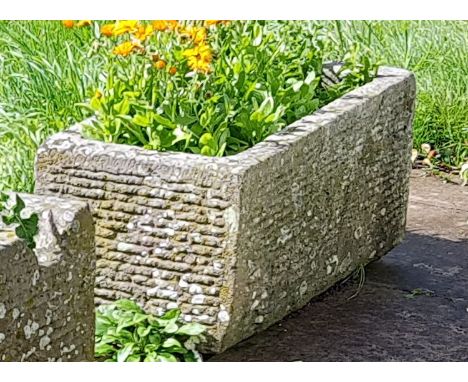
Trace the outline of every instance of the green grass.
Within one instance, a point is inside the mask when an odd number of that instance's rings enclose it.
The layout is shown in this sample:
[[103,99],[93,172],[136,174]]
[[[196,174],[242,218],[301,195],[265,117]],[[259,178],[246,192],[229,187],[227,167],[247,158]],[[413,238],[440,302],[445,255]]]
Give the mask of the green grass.
[[35,153],[39,145],[50,135],[65,128],[75,121],[83,118],[82,110],[78,109],[75,104],[82,101],[90,84],[95,83],[99,74],[99,65],[95,60],[87,57],[92,31],[88,28],[69,30],[63,27],[59,21],[42,22],[0,21],[0,96],[0,190],[32,191],[34,187],[33,170]]
[[[88,28],[67,30],[57,21],[17,22],[0,20],[0,190],[32,191],[34,187],[33,169],[35,153],[39,145],[50,135],[85,117],[75,105],[86,97],[87,89],[97,82],[101,68],[98,55],[92,58],[87,55],[92,37],[92,30]],[[441,154],[444,161],[454,166],[460,166],[468,157],[468,22],[458,21],[385,21],[371,22],[354,21],[350,22],[325,22],[336,39],[337,55],[354,41],[359,41],[368,48],[371,56],[386,65],[405,67],[415,72],[418,86],[417,110],[414,123],[414,144],[417,149],[424,142],[432,142]]]
[[439,152],[443,161],[453,166],[460,166],[468,157],[468,22],[464,21],[363,21],[343,22],[333,22],[338,45],[343,47],[357,39],[370,48],[373,56],[382,60],[382,64],[407,68],[416,74],[418,92],[414,124],[414,147],[419,149],[422,143],[433,143]]

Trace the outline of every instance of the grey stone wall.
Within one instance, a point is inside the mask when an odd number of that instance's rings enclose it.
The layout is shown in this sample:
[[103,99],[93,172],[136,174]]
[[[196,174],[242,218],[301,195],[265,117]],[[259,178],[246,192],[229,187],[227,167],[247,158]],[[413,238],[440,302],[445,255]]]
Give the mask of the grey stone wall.
[[34,211],[39,217],[39,233],[35,236],[36,246],[34,251],[28,248],[22,240],[17,238],[13,230],[0,224],[0,361],[92,361],[94,356],[94,278],[95,264],[93,220],[86,203],[59,198],[19,194],[26,204],[25,217]]
[[82,138],[79,126],[52,137],[39,150],[36,163],[37,193],[62,194],[89,201],[96,223],[97,266],[96,299],[97,304],[121,298],[132,298],[157,315],[173,307],[180,307],[185,321],[198,321],[209,326],[210,340],[206,350],[218,352],[276,321],[305,304],[314,296],[350,274],[354,269],[383,255],[402,238],[405,224],[411,144],[411,126],[415,94],[415,82],[412,74],[403,70],[382,67],[378,78],[244,152],[230,157],[216,158],[180,153],[160,153],[124,145],[107,144]]

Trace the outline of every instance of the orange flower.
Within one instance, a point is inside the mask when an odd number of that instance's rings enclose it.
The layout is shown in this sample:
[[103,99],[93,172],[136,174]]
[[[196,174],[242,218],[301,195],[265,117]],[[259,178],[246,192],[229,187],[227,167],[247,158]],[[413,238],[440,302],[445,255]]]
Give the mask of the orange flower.
[[123,34],[126,33],[134,33],[138,31],[139,24],[138,20],[121,20],[116,23],[114,28],[113,31],[114,36],[118,36]]
[[101,34],[106,35],[104,36],[110,37],[112,36],[114,32],[115,24],[106,24],[101,27]]
[[140,48],[140,45],[134,42],[124,42],[114,48],[113,53],[116,55],[127,56],[132,53],[135,49]]
[[147,26],[141,25],[140,25],[138,29],[134,34],[134,35],[138,40],[143,41],[147,39],[153,32],[154,31],[152,26],[150,25],[145,25]]
[[160,31],[164,31],[167,29],[173,30],[176,29],[178,25],[178,21],[176,20],[153,20],[152,25],[155,31],[156,30]]
[[72,20],[62,20],[62,24],[67,28],[72,28],[74,25],[74,21]]
[[153,20],[152,25],[155,30],[162,31],[166,30],[168,26],[166,20]]
[[154,65],[156,68],[161,70],[165,68],[166,64],[167,63],[163,60],[158,60],[158,61],[154,63]]
[[177,20],[166,20],[167,24],[169,29],[174,30],[179,26],[179,24]]
[[82,27],[91,25],[92,20],[81,20],[75,25],[78,27]]
[[171,75],[175,75],[177,72],[177,68],[173,66],[171,68],[170,66],[169,73]]

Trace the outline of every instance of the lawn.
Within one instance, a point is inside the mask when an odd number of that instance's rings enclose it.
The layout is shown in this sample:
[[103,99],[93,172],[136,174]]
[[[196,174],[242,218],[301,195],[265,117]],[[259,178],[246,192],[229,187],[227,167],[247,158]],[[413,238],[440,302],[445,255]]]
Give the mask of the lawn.
[[[99,56],[87,54],[92,47],[93,28],[65,29],[59,21],[0,21],[0,127],[0,190],[32,191],[34,187],[33,172],[35,152],[40,144],[49,136],[84,118],[83,110],[75,105],[93,93],[102,69]],[[404,67],[415,72],[418,84],[417,110],[414,123],[414,141],[416,149],[426,142],[433,143],[440,153],[443,161],[453,166],[460,166],[468,157],[468,52],[468,23],[461,21],[389,21],[367,22],[356,21],[352,22],[323,22],[336,39],[336,56],[354,42],[360,42],[362,49],[367,47],[373,60],[381,60],[382,64]]]
[[468,21],[390,21],[360,22],[339,22],[335,24],[338,36],[344,37],[336,40],[345,45],[357,39],[370,48],[373,55],[381,58],[383,64],[407,68],[415,73],[418,87],[417,107],[414,123],[414,147],[420,149],[422,143],[432,143],[438,150],[444,162],[454,166],[460,166],[468,157]]

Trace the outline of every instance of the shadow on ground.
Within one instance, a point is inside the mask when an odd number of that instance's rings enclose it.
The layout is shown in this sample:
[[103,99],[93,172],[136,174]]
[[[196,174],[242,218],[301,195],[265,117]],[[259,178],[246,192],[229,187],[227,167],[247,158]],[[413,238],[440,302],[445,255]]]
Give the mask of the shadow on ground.
[[349,299],[357,291],[357,283],[351,280],[335,287],[311,301],[307,306],[289,316],[281,322],[233,347],[224,353],[212,357],[209,361],[468,361],[468,239],[455,240],[408,232],[405,241],[383,258],[366,267],[366,282],[356,297]]

